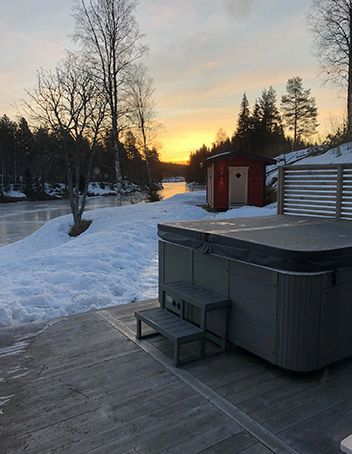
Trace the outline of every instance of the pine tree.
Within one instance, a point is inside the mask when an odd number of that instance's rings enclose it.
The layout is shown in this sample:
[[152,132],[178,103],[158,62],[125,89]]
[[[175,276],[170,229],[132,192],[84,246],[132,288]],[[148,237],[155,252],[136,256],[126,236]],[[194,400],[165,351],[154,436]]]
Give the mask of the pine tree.
[[15,135],[16,137],[17,124],[9,119],[5,114],[0,119],[0,186],[2,187],[6,184],[13,183],[15,176],[15,166],[16,156],[15,158],[16,150],[16,144]]
[[205,161],[211,154],[209,149],[204,145],[201,148],[190,154],[189,164],[187,170],[186,181],[189,183],[194,182],[200,184],[205,184],[207,179],[206,172],[206,166],[201,166],[201,163]]
[[295,150],[297,145],[302,138],[306,138],[314,134],[318,125],[317,120],[318,112],[314,97],[311,97],[311,89],[303,89],[303,80],[299,77],[294,77],[288,80],[287,85],[287,94],[282,97],[281,106],[286,124],[289,130],[293,132],[293,146]]
[[262,97],[258,100],[259,112],[259,118],[260,116],[262,126],[265,132],[270,134],[278,130],[282,126],[282,122],[280,114],[277,105],[276,92],[273,87],[269,87],[269,89],[262,92]]
[[[264,135],[264,129],[262,123],[262,119],[261,110],[258,98],[255,102],[253,110],[253,114],[251,118],[251,143],[252,147],[256,148],[256,143],[262,143]],[[252,150],[255,151],[257,150]]]
[[142,155],[137,146],[137,142],[135,137],[131,130],[125,132],[123,152],[120,157],[121,161],[121,168],[123,176],[128,180],[141,186],[148,186],[148,175],[145,161]]
[[19,121],[18,126],[16,133],[16,140],[17,146],[15,151],[14,170],[15,175],[14,182],[17,183],[17,176],[20,170],[25,179],[25,189],[28,193],[32,191],[32,182],[33,174],[38,170],[33,167],[34,159],[34,137],[32,132],[29,127],[28,123],[26,119],[22,117]]
[[233,137],[233,141],[238,144],[239,148],[240,148],[244,151],[249,151],[249,141],[251,130],[251,117],[248,99],[246,93],[244,93],[241,103],[240,107],[240,111],[238,116],[237,127],[236,131]]
[[136,146],[136,139],[133,133],[129,130],[125,133],[124,147],[127,155],[128,159],[132,160],[136,158],[137,155],[139,159],[140,158],[141,158],[140,154]]
[[253,111],[251,133],[251,151],[259,153],[274,156],[284,151],[287,146],[287,142],[284,134],[281,117],[277,105],[276,93],[272,86],[267,90],[263,90],[262,95],[256,102]]

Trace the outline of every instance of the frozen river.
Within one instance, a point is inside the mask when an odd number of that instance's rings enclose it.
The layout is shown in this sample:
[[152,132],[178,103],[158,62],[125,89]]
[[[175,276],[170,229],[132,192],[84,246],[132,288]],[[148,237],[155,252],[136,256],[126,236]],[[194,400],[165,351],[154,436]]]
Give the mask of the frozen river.
[[[38,229],[48,221],[57,217],[70,213],[70,208],[67,200],[56,200],[52,201],[32,202],[23,202],[4,204],[0,204],[0,245],[8,244],[24,238]],[[112,207],[116,205],[116,197],[95,197],[89,199],[87,205],[86,210],[93,210],[99,208]],[[161,192],[162,198],[168,198],[176,194],[187,192],[187,187],[185,183],[180,182],[176,183],[164,183],[164,188]],[[123,203],[128,204],[142,199],[136,195],[130,196],[125,196]]]

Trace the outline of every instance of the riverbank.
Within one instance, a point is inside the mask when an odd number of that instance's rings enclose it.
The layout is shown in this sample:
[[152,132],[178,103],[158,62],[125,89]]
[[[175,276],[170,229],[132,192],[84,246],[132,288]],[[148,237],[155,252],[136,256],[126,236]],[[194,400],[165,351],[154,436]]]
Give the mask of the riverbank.
[[[23,239],[35,232],[48,222],[58,217],[66,215],[70,215],[71,212],[68,200],[62,200],[36,201],[19,201],[18,203],[0,204],[0,246],[6,245]],[[109,197],[91,197],[87,199],[86,212],[102,208],[116,207],[116,195]],[[123,196],[122,201],[123,205],[141,203],[145,201],[145,194],[139,193]]]
[[[46,183],[39,186],[33,186],[28,192],[23,185],[17,184],[11,184],[0,190],[0,203],[15,203],[23,201],[37,202],[41,201],[64,200],[68,199],[67,189],[64,183],[50,184]],[[88,197],[105,197],[116,196],[116,190],[113,184],[102,182],[93,182],[89,184],[88,193]],[[129,195],[139,193],[144,193],[144,188],[125,180],[122,184],[122,195]]]
[[[57,217],[69,214],[71,213],[68,201],[64,199],[54,199],[56,200],[34,201],[19,200],[18,203],[0,204],[0,246],[12,243],[21,240],[30,235],[41,227],[47,222]],[[116,207],[116,196],[109,196],[105,195],[90,197],[87,200],[86,211],[110,207]],[[164,183],[163,188],[159,193],[162,199],[167,199],[177,194],[188,192],[188,188],[185,183],[179,182],[173,183]],[[139,192],[123,195],[122,201],[123,205],[135,204],[145,202],[146,194]]]
[[157,223],[164,222],[186,220],[219,219],[238,217],[270,215],[276,213],[273,207],[262,208],[244,207],[219,214],[207,212],[198,206],[205,204],[205,192],[193,192],[178,195],[158,203],[129,205],[118,207],[95,210],[86,213],[86,218],[93,221],[91,227],[79,237],[73,239],[68,236],[68,231],[72,221],[70,216],[63,216],[49,222],[29,237],[10,245],[0,248],[0,266],[2,270],[0,277],[0,325],[4,326],[54,318],[87,311],[156,297],[158,285],[158,251]]

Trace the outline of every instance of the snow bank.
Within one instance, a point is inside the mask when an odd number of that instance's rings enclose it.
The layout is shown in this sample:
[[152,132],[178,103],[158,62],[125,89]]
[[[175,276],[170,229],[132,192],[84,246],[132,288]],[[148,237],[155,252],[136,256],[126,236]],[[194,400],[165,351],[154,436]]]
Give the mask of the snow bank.
[[6,196],[10,198],[19,199],[25,199],[26,197],[26,196],[23,192],[15,190],[11,190],[11,191],[5,193]]
[[[100,196],[107,196],[116,195],[116,187],[109,183],[104,183],[90,182],[88,189],[88,195],[91,197]],[[45,194],[52,198],[61,199],[66,197],[66,188],[65,184],[61,183],[49,184],[44,182],[43,190]],[[5,190],[3,191],[7,199],[13,199],[13,201],[23,200],[27,199],[24,189],[21,185],[15,185],[11,184],[9,190]],[[136,193],[143,193],[143,189],[137,184],[124,180],[122,183],[122,188],[121,190],[122,194],[130,195]]]
[[67,233],[71,220],[70,215],[54,219],[26,239],[0,248],[0,265],[1,269],[0,282],[0,325],[3,326],[53,318],[100,308],[127,303],[139,299],[156,298],[158,281],[157,236],[157,223],[165,221],[192,220],[270,215],[275,214],[275,207],[271,206],[266,208],[244,207],[220,214],[208,213],[197,206],[205,202],[205,192],[196,192],[177,195],[160,203],[130,205],[117,208],[108,208],[88,212],[85,217],[94,220],[91,228],[77,239],[69,238]]
[[185,177],[181,176],[177,176],[173,177],[164,178],[161,183],[164,183],[185,182]]
[[[108,183],[89,183],[88,194],[91,196],[105,196],[116,195],[116,186]],[[122,182],[121,194],[132,194],[138,192],[142,192],[142,188],[136,184],[126,180]]]
[[20,200],[26,198],[26,195],[21,191],[20,191],[16,185],[10,185],[9,190],[5,190],[3,191],[5,196],[10,199]]
[[278,167],[285,165],[302,165],[325,164],[341,164],[352,163],[352,143],[346,143],[337,148],[332,149],[318,155],[315,150],[310,148],[292,152],[285,155],[281,155],[276,158],[277,162],[277,165],[269,166],[267,168],[267,184],[269,185],[277,181],[278,173]]
[[303,160],[296,164],[305,164],[309,165],[316,164],[348,164],[352,163],[352,143],[346,143],[337,148],[332,149],[322,154],[318,155],[311,155],[307,157]]

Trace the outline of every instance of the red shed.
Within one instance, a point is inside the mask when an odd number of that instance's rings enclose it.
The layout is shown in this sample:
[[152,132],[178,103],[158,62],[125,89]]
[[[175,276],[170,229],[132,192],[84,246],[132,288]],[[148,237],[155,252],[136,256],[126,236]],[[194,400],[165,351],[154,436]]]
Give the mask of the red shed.
[[261,207],[265,205],[266,183],[266,166],[277,163],[274,159],[247,152],[233,151],[210,156],[205,162],[207,169],[207,202],[212,209],[217,210],[226,210],[235,206],[248,205]]

